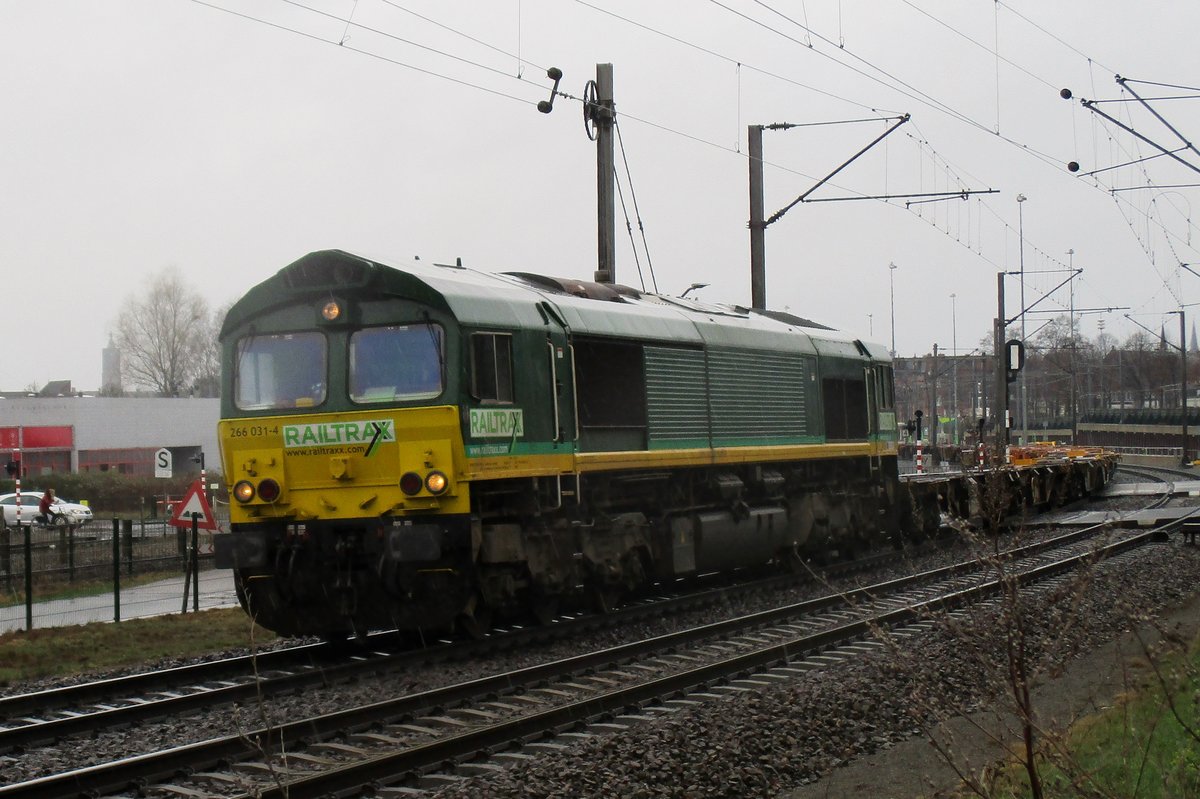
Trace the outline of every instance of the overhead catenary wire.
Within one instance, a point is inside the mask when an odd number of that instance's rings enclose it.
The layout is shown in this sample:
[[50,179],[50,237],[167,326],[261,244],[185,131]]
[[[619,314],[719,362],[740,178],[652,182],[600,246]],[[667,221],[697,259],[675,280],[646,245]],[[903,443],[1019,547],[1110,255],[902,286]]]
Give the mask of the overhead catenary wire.
[[[611,12],[582,0],[576,0],[578,4],[586,6],[601,13],[604,13],[611,17],[621,20],[627,24],[635,25],[638,28],[652,32],[653,34],[666,37],[675,42],[682,44],[687,47],[693,48],[699,50],[704,53],[711,55],[717,58],[732,62],[738,68],[739,78],[740,81],[740,69],[743,65],[759,72],[764,72],[748,65],[744,65],[742,61],[732,59],[728,56],[717,53],[713,49],[697,46],[693,43],[687,41],[682,38],[668,34],[667,32],[652,28],[652,26],[645,25],[629,18],[623,17],[618,14]],[[656,124],[654,122],[625,113],[626,116],[630,116],[631,119],[642,122],[642,124],[651,125],[658,128],[663,131],[669,132],[695,140],[697,142],[701,142],[712,145],[716,143],[711,143],[706,140],[699,137],[693,136],[689,133],[683,132],[669,126]],[[477,42],[482,44],[482,46],[489,47],[503,53],[503,50],[499,50],[499,48],[495,48],[477,38],[469,36],[447,26],[441,25],[439,23],[433,22],[436,24],[463,36],[469,39],[468,40]],[[777,169],[783,169],[794,174],[798,174],[811,179],[811,175],[807,175],[795,169],[789,169],[780,165],[782,164],[775,163],[769,164]],[[832,92],[827,92],[821,91],[820,94],[821,94],[836,98],[840,100],[853,103],[853,101],[848,100],[848,98],[837,95],[833,95]],[[383,0],[390,5],[402,9],[400,10],[408,11],[407,9],[399,5],[393,0]],[[930,223],[931,221],[932,226],[938,229],[942,229],[938,225],[936,218],[931,218]],[[740,155],[740,138],[738,144],[733,150],[734,154]],[[963,181],[959,177],[958,175],[954,175],[954,180],[961,185]],[[857,196],[865,198],[868,197],[864,192],[851,192],[859,195]],[[866,104],[860,103],[854,103],[864,108],[870,108],[874,111],[874,107],[866,106]],[[949,231],[949,223],[947,220],[947,229],[943,231],[948,235],[952,235]],[[782,76],[777,76],[773,73],[766,73],[771,77],[781,78]],[[429,20],[420,14],[415,14],[423,19]],[[982,254],[982,241],[980,241],[980,254]],[[759,5],[770,8],[761,1]],[[917,212],[916,216],[919,218],[924,218]],[[970,245],[967,245],[968,251],[972,251]],[[948,168],[948,164],[947,164],[942,168]],[[1047,82],[1043,82],[1047,85],[1052,85]],[[806,86],[804,87],[812,89],[811,86]],[[806,29],[806,24],[801,27]],[[927,144],[929,139],[925,139]],[[819,124],[810,124],[813,125],[821,125]],[[785,16],[783,18],[790,19]],[[790,82],[794,84],[798,82]],[[805,84],[797,84],[802,86]],[[720,148],[724,150],[728,148]],[[637,211],[636,206],[635,207],[635,212]],[[983,239],[981,235],[979,239]],[[653,270],[652,272],[652,279],[653,277]],[[829,40],[823,40],[827,42]],[[782,78],[783,79],[788,80],[786,78]],[[569,95],[563,95],[569,97]],[[635,203],[636,205],[636,197],[635,199]],[[931,145],[930,148],[932,150]]]
[[217,5],[207,0],[191,0],[193,3],[258,24],[305,38],[317,42],[349,51],[452,83],[531,106],[536,108],[536,101],[527,99],[502,91],[467,81],[367,50],[347,45],[291,27]]
[[1048,30],[1021,13],[1002,0],[994,0],[997,7],[1004,9],[1052,39],[1077,55],[1084,58],[1090,63],[1096,63],[1110,73],[1114,73],[1116,70],[1106,66],[1076,48],[1057,35]]
[[654,27],[606,9],[585,0],[574,0],[577,4],[636,28],[666,39],[680,45],[757,73],[812,92],[819,95],[875,112],[897,113],[893,110],[871,105],[820,88],[754,65],[742,59],[730,56],[687,40]]
[[998,46],[990,47],[956,28],[944,20],[921,8],[910,0],[901,0],[902,3],[938,25],[943,27],[975,46],[994,56],[998,62],[1002,62],[1010,66],[1053,90],[1058,90],[1060,87],[1027,69],[1013,60],[1001,55]]
[[[860,76],[877,83],[1000,139],[1057,168],[1066,159],[1056,158],[1038,149],[1004,135],[945,103],[845,47],[838,45],[816,31],[809,31],[818,39],[835,48],[834,53],[843,53],[882,75],[888,80],[869,73],[815,47],[806,49],[829,59]],[[734,9],[718,0],[708,0],[713,4],[753,24],[761,27],[789,41],[803,46],[803,43],[786,33],[762,21]],[[752,1],[803,30],[810,30],[805,25],[772,7],[763,0]]]
[[[296,0],[278,0],[327,19],[345,22],[347,30],[351,27],[382,36],[393,41],[411,46],[474,67],[506,77],[513,77],[507,71],[486,65],[407,38],[401,37],[373,27],[353,22],[353,13],[345,19],[336,15],[314,8]],[[345,36],[342,40],[337,43],[344,46]]]
[[[486,93],[511,99],[526,105],[534,105],[534,101],[527,100],[522,97],[465,80],[441,73],[361,48],[342,45],[342,48],[433,77],[443,79],[461,86],[480,90]],[[625,111],[624,116],[632,120],[681,137],[743,157],[739,151],[739,147],[732,148],[720,145],[696,134],[667,125],[655,122]],[[192,0],[198,4],[255,22],[292,33],[313,40],[328,44],[339,44],[336,40],[332,41],[324,37],[318,36],[280,24],[228,9],[204,0]],[[372,29],[368,27],[355,24],[356,29],[360,27],[364,30],[374,30],[374,32],[391,39],[424,48],[436,54],[455,59],[472,67],[484,69],[497,74],[501,74],[508,79],[513,78],[510,72],[503,72],[487,65],[458,57],[437,48],[432,48],[391,35],[385,32]],[[972,248],[969,236],[967,242],[963,246],[985,262],[995,264],[994,260],[983,255],[984,245],[982,231],[978,231],[977,248]],[[792,168],[776,162],[766,162],[771,168],[812,179],[812,176],[800,170]],[[935,218],[928,221],[932,226],[954,239],[953,231],[949,229],[950,225],[949,218],[945,223],[948,229],[942,230],[942,222]],[[875,110],[873,106],[860,103],[825,91],[826,95],[867,108]],[[695,46],[677,37],[657,31],[652,31],[660,35],[664,35],[689,47]],[[501,53],[506,52],[499,48],[494,48],[481,40],[477,40],[480,44]],[[702,48],[696,48],[711,53],[714,57],[727,58],[715,52]],[[559,95],[575,101],[581,100],[564,92]],[[859,192],[843,187],[838,187],[861,196],[866,196],[864,192]],[[307,8],[294,0],[290,0],[292,5]],[[596,7],[581,0],[576,1],[591,8]],[[763,74],[772,74],[762,70],[755,70]],[[908,210],[915,216],[922,219],[920,215]],[[747,69],[754,69],[753,67],[743,64]],[[981,203],[977,208],[987,207]],[[393,1],[389,5],[398,6]],[[455,29],[445,26],[449,31]],[[643,27],[640,23],[631,23]],[[735,65],[740,62],[732,60]],[[961,178],[955,177],[961,183]],[[524,63],[533,63],[523,60]],[[603,12],[602,9],[595,10]],[[792,83],[797,82],[788,80]],[[1059,163],[1055,162],[1057,167]]]
[[521,54],[521,25],[520,21],[521,9],[520,3],[518,1],[518,50],[515,54],[498,47],[486,41],[470,35],[458,29],[412,10],[393,0],[380,0],[385,5],[410,15],[430,24],[509,58],[515,58],[518,64],[518,73],[515,77],[519,79],[524,79],[521,70],[522,65],[532,66],[541,73],[545,72],[546,68],[523,58]]
[[642,270],[641,263],[629,218],[628,210],[626,206],[623,192],[618,171],[614,166],[612,176],[625,220],[627,231],[631,244],[631,248],[639,278],[640,287],[643,292],[647,291],[646,283]]
[[[622,161],[624,165],[638,228],[642,241],[643,250],[646,256],[647,266],[655,293],[659,292],[642,220],[624,143],[618,120],[613,123],[621,153]],[[622,195],[622,204],[624,208],[624,200]],[[628,214],[626,220],[628,227]],[[630,233],[632,241],[632,231]]]

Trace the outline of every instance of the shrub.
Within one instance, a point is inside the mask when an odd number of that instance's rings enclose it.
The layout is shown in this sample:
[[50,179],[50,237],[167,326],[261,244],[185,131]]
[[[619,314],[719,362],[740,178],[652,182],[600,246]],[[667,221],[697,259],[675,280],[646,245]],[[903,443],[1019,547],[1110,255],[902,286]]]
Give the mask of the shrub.
[[[198,474],[167,479],[127,475],[110,471],[102,472],[63,473],[32,476],[22,480],[22,491],[41,491],[53,487],[58,496],[69,501],[86,500],[97,515],[108,515],[114,513],[137,513],[144,507],[148,508],[165,495],[175,498],[182,497]],[[224,498],[224,481],[218,473],[207,472],[209,484],[216,482],[222,486],[217,495]],[[0,484],[0,494],[14,491],[14,480],[2,480]]]

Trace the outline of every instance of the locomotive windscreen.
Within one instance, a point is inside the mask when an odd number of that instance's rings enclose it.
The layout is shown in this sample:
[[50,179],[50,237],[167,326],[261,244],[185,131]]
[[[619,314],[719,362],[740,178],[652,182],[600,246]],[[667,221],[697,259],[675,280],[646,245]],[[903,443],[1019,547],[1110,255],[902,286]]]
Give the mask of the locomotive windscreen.
[[316,406],[324,402],[326,395],[326,371],[327,349],[325,336],[318,332],[247,336],[238,342],[235,381],[235,401],[238,408],[244,410],[257,410]]
[[429,324],[376,327],[356,331],[350,338],[350,398],[356,402],[378,402],[432,398],[441,394],[443,386],[442,351],[443,332],[439,325]]

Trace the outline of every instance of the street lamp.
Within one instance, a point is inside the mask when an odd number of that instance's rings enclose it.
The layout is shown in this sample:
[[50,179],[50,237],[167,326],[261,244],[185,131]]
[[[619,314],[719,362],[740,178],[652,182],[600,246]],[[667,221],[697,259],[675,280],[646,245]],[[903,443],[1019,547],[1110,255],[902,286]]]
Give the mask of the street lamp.
[[[1018,193],[1015,198],[1018,204],[1019,216],[1019,258],[1020,280],[1020,320],[1022,345],[1026,345],[1025,281],[1023,225],[1023,204],[1027,199],[1024,194]],[[1019,375],[1020,380],[1022,444],[1028,443],[1028,424],[1027,407],[1026,370],[1022,369]]]
[[891,355],[894,359],[896,354],[895,333],[895,317],[894,294],[894,275],[895,271],[898,267],[892,261],[889,265],[890,289],[891,319]]

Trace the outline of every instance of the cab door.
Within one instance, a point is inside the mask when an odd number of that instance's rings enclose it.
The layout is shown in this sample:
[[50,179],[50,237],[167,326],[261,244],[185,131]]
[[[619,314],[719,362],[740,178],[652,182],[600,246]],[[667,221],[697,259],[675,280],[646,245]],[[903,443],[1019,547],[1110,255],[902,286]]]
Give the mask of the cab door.
[[579,477],[573,456],[576,451],[579,434],[577,422],[574,357],[569,326],[550,302],[540,302],[538,307],[546,323],[545,352],[544,356],[548,377],[549,404],[553,418],[553,431],[552,447],[554,452],[572,456],[569,461],[562,462],[558,472],[553,478],[538,478],[538,492],[543,509],[550,510],[577,504],[579,500]]
[[549,377],[550,396],[549,400],[554,419],[554,430],[553,443],[556,451],[574,452],[578,434],[576,420],[574,374],[574,358],[569,327],[554,306],[547,302],[541,302],[539,307],[546,322],[546,360]]

